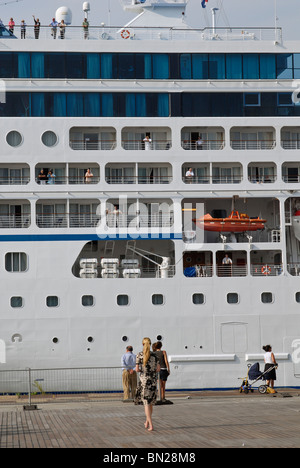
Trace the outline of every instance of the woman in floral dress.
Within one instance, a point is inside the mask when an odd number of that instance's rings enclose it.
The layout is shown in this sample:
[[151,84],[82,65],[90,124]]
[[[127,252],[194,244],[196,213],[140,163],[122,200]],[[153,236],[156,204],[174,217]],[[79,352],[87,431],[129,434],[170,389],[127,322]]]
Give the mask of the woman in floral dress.
[[140,372],[140,380],[137,388],[135,402],[142,401],[145,409],[146,421],[144,424],[146,429],[153,431],[152,417],[153,407],[156,401],[157,395],[157,374],[160,369],[157,356],[150,350],[151,342],[150,338],[143,338],[143,351],[137,354],[136,361],[136,372]]

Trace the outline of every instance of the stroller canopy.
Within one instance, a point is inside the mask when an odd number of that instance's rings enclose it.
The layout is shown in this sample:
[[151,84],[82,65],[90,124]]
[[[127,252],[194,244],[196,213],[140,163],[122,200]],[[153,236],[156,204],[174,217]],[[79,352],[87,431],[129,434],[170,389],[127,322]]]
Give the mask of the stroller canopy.
[[260,367],[258,362],[257,362],[250,367],[248,377],[250,380],[254,380],[259,379],[262,375],[264,373],[260,372]]

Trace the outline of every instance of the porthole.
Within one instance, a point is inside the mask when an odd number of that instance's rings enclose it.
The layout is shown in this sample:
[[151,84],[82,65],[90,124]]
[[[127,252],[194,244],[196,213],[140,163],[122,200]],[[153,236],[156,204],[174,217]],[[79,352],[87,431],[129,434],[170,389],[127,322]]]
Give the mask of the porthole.
[[300,292],[296,292],[295,297],[296,302],[299,303],[300,303]]
[[46,303],[47,307],[58,307],[59,303],[58,297],[56,296],[48,296],[46,299]]
[[155,305],[163,305],[164,303],[164,296],[161,294],[153,294],[152,297],[152,304]]
[[94,304],[94,297],[91,295],[86,295],[82,296],[82,305],[85,307],[92,307]]
[[127,306],[129,303],[129,299],[128,295],[127,295],[121,294],[123,295],[118,295],[117,298],[117,304],[120,306]]
[[93,337],[89,336],[87,339],[88,342],[91,343],[94,341]]
[[19,308],[23,307],[23,298],[19,296],[12,296],[10,300],[10,304],[12,308]]
[[42,141],[44,145],[48,147],[52,147],[56,145],[58,140],[57,135],[52,131],[47,131],[43,133],[42,137]]
[[7,134],[6,139],[7,143],[12,147],[17,147],[21,145],[23,140],[22,137],[22,135],[17,131],[12,131]]
[[236,293],[228,293],[227,296],[227,300],[228,304],[238,304],[239,300],[239,295]]
[[127,342],[128,341],[128,337],[124,335],[123,337],[122,335],[122,340],[123,342]]
[[200,293],[196,293],[194,294],[193,294],[192,298],[193,304],[197,305],[201,305],[204,304],[204,294]]
[[273,303],[274,299],[273,294],[270,292],[263,292],[261,295],[261,302],[265,304],[268,304]]
[[55,344],[59,343],[57,342],[59,341],[57,337],[54,337],[52,340],[53,343]]
[[156,341],[162,341],[163,339],[162,335],[157,335],[156,339],[158,340]]

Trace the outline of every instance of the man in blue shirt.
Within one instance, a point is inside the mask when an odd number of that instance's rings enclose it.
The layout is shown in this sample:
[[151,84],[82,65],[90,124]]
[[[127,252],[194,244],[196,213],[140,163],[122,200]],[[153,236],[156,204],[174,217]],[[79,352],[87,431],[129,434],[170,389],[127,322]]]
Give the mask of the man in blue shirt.
[[131,399],[134,399],[137,385],[137,377],[135,369],[136,363],[136,356],[133,352],[133,346],[127,346],[126,352],[122,357],[121,361],[122,369],[122,382],[124,394],[124,401],[129,400],[131,395]]

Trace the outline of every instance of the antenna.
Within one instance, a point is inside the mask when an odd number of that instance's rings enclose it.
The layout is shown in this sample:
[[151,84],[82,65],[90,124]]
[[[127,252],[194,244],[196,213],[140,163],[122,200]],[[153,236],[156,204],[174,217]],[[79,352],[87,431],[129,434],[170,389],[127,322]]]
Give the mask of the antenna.
[[8,4],[15,3],[17,3],[24,0],[11,0],[13,1],[9,1],[2,3],[0,3],[0,6],[4,6]]

